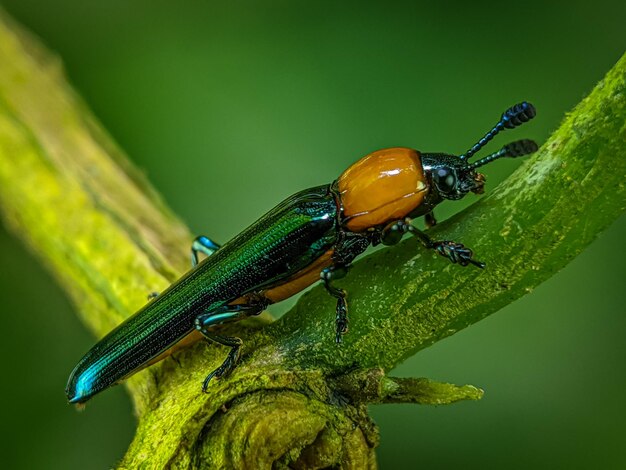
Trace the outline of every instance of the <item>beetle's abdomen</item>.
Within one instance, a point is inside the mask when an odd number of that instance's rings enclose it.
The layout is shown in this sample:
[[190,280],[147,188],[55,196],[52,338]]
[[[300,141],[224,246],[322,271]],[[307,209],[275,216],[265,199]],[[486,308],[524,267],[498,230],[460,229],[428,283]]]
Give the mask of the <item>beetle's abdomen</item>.
[[421,163],[420,154],[413,149],[398,147],[376,151],[364,157],[348,168],[337,181],[343,208],[344,226],[355,233],[395,220],[403,218],[419,205],[427,194],[428,186]]

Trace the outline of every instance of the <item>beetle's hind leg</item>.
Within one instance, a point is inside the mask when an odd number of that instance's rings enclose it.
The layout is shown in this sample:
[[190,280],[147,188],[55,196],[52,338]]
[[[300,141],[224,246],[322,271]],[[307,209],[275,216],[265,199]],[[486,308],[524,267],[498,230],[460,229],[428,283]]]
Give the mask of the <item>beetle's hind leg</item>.
[[231,349],[223,363],[218,368],[214,370],[203,380],[202,391],[206,393],[207,391],[209,382],[214,378],[218,379],[232,372],[239,359],[241,348],[243,341],[237,337],[224,336],[213,334],[203,333],[205,338],[223,345],[231,347]]
[[211,255],[217,251],[221,246],[217,243],[211,239],[205,236],[201,235],[196,237],[192,243],[191,250],[191,261],[192,267],[198,266],[199,262],[198,253],[202,253],[207,257]]
[[[208,257],[217,251],[221,246],[217,243],[211,239],[205,236],[201,235],[196,237],[192,243],[191,250],[191,263],[192,267],[196,267],[199,263],[199,259],[198,254],[201,253]],[[151,292],[147,297],[149,301],[153,300],[159,296],[159,292]]]
[[208,340],[230,347],[231,349],[227,357],[222,364],[205,378],[202,388],[203,392],[206,392],[210,381],[214,378],[218,379],[230,373],[236,365],[239,359],[241,348],[243,344],[242,340],[237,337],[219,335],[209,331],[210,327],[236,321],[241,320],[247,317],[260,314],[267,306],[267,302],[260,301],[255,303],[245,304],[225,305],[206,313],[199,315],[195,320],[195,328]]

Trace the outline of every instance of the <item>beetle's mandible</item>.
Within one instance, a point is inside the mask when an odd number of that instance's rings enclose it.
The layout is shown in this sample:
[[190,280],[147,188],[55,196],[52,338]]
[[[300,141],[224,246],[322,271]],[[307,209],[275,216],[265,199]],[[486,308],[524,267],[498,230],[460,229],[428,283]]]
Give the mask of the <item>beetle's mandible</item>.
[[[211,327],[259,314],[269,305],[289,297],[321,279],[326,289],[336,300],[336,340],[339,344],[348,329],[348,310],[345,292],[333,285],[333,281],[344,276],[355,258],[372,245],[397,243],[406,232],[417,236],[425,247],[462,266],[485,267],[464,244],[446,240],[435,241],[411,224],[411,219],[424,215],[428,227],[436,223],[433,213],[434,207],[445,199],[458,200],[471,192],[481,194],[484,189],[485,177],[476,169],[498,158],[524,156],[537,150],[537,144],[529,139],[516,141],[471,164],[469,159],[501,131],[519,126],[536,116],[531,103],[523,102],[506,110],[499,121],[489,132],[464,154],[425,153],[402,147],[379,150],[364,157],[351,166],[333,183],[300,191],[281,203],[222,247],[203,235],[195,239],[191,249],[193,269],[99,341],[79,362],[70,375],[66,390],[69,403],[84,403],[92,396],[166,356],[176,347],[200,336],[231,348],[223,364],[207,376],[202,386],[205,392],[211,378],[219,378],[231,372],[239,358],[242,342],[239,338],[219,335]],[[201,263],[198,258],[199,252],[207,256]]]

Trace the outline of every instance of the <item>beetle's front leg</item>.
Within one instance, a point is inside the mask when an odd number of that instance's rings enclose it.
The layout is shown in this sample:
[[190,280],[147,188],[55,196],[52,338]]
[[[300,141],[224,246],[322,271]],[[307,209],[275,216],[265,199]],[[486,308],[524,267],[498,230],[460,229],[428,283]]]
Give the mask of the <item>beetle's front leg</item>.
[[346,298],[347,294],[344,290],[335,287],[330,283],[334,280],[342,278],[347,274],[347,266],[330,266],[321,271],[320,276],[328,293],[337,299],[335,325],[336,323],[336,343],[342,343],[342,336],[348,332],[348,310]]
[[411,224],[411,219],[407,219],[396,221],[384,228],[381,236],[381,240],[383,244],[389,245],[398,243],[404,233],[410,233],[419,238],[426,248],[433,249],[442,256],[448,259],[453,263],[457,263],[462,266],[466,266],[472,264],[477,267],[481,268],[485,268],[485,263],[473,259],[473,251],[462,244],[447,240],[439,241],[433,241],[428,235]]
[[230,347],[231,349],[227,357],[221,365],[207,376],[204,381],[202,387],[203,392],[207,391],[210,380],[214,378],[218,379],[230,373],[234,368],[238,361],[243,343],[241,339],[236,337],[218,335],[211,332],[207,329],[213,326],[236,321],[243,319],[247,317],[260,314],[267,306],[267,301],[260,301],[252,303],[246,304],[224,305],[213,310],[197,316],[195,320],[195,328],[208,340]]

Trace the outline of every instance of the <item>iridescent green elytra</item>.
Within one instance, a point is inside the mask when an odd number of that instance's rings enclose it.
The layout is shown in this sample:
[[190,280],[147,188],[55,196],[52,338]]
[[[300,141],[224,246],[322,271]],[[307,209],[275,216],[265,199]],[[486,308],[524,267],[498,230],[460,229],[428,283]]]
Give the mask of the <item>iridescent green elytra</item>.
[[335,241],[337,233],[337,204],[327,185],[300,192],[289,198],[219,249],[107,335],[84,356],[72,372],[66,390],[70,403],[80,403],[131,374],[153,358],[196,329],[194,322],[200,312],[212,311],[258,289],[279,283],[308,265],[329,249]]

